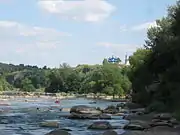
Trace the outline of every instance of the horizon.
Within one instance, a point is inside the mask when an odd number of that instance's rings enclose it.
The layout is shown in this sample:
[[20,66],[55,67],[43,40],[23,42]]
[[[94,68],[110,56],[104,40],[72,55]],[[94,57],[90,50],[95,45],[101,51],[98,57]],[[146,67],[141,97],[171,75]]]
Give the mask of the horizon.
[[176,0],[161,0],[157,1],[141,0],[132,1],[128,0],[106,0],[102,1],[96,0],[72,1],[62,0],[47,0],[49,1],[37,0],[28,1],[20,0],[7,0],[5,1],[0,1],[0,9],[1,13],[0,18],[0,43],[1,47],[0,56],[0,61],[3,63],[11,63],[17,65],[21,64],[30,65],[36,65],[39,67],[47,66],[48,67],[59,67],[60,64],[67,63],[72,67],[76,67],[78,65],[86,64],[91,65],[98,64],[102,64],[103,59],[113,56],[119,57],[124,62],[126,53],[129,56],[138,48],[142,47],[146,38],[147,29],[156,25],[155,20],[161,18],[166,15],[168,6],[175,4]]

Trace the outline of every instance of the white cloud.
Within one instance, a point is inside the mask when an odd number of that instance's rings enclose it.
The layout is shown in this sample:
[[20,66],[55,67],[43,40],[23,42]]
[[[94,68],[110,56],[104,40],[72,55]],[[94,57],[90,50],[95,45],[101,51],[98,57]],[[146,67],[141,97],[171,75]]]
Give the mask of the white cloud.
[[[9,21],[0,21],[0,29],[3,31],[9,32],[10,33],[8,34],[12,33],[17,35],[26,36],[38,36],[42,37],[47,36],[53,37],[66,36],[70,36],[70,34],[69,33],[61,32],[58,31],[54,29],[50,28],[45,28],[34,26],[28,26],[17,22]],[[12,31],[10,32],[8,31]]]
[[65,37],[68,37],[72,35],[70,34],[65,32],[61,32],[55,29],[51,28],[46,28],[35,26],[26,25],[18,22],[12,21],[0,21],[0,48],[1,46],[0,53],[0,57],[7,60],[7,58],[10,62],[12,58],[13,59],[17,61],[21,61],[18,59],[22,59],[25,61],[30,56],[32,61],[36,59],[32,58],[33,56],[36,57],[41,57],[41,54],[45,54],[48,53],[50,57],[53,52],[57,52],[60,47],[62,47]]
[[107,48],[111,48],[114,49],[119,52],[127,52],[131,53],[135,51],[137,48],[141,47],[141,45],[133,44],[118,44],[107,42],[100,42],[98,43],[97,44],[97,45],[102,46]]
[[131,28],[131,30],[136,31],[146,30],[152,27],[156,27],[157,26],[156,21],[152,22],[148,22],[134,26]]
[[38,4],[43,10],[53,14],[55,14],[61,17],[62,18],[71,19],[80,21],[95,22],[101,21],[105,19],[111,15],[115,9],[115,6],[111,5],[111,4],[104,0],[77,0],[72,1],[66,0],[39,0],[38,3]]

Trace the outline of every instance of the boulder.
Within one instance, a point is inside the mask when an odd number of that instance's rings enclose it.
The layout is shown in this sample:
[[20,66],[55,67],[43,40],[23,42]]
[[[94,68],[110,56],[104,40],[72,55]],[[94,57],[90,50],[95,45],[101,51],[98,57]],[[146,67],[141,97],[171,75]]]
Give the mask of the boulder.
[[59,129],[55,130],[54,130],[44,135],[72,135],[66,131]]
[[172,117],[172,115],[168,113],[162,113],[160,114],[155,114],[153,118],[154,119],[166,120],[170,120]]
[[83,105],[77,105],[79,106],[75,106],[71,108],[70,113],[72,114],[67,118],[72,119],[98,119],[99,117],[102,113],[101,111],[96,109],[95,107],[91,107]]
[[152,127],[163,126],[173,127],[172,123],[168,123],[168,121],[160,121],[158,122],[153,122],[149,125]]
[[119,109],[114,106],[110,105],[112,106],[109,106],[103,110],[103,113],[114,114],[118,113],[119,111]]
[[129,130],[145,130],[146,128],[141,125],[137,124],[129,124],[125,126],[124,129]]
[[126,114],[122,113],[115,113],[117,114],[113,114],[113,116],[124,116]]
[[180,122],[175,119],[176,118],[172,118],[167,122],[172,124],[175,125],[179,125],[180,123]]
[[70,119],[98,119],[99,117],[99,115],[89,114],[81,114],[75,113],[71,113],[71,115],[67,117]]
[[150,128],[149,123],[148,123],[144,121],[136,120],[132,120],[134,121],[130,121],[130,123],[124,126],[124,129],[131,130],[145,130]]
[[102,112],[98,110],[94,107],[91,107],[83,105],[77,105],[79,106],[75,106],[70,109],[70,113],[83,114],[89,114],[100,115],[101,113]]
[[123,109],[124,107],[125,109],[126,104],[124,103],[120,103],[115,106],[118,108],[119,108],[119,107]]
[[112,130],[108,130],[110,131],[106,131],[102,134],[105,135],[118,135],[117,132],[116,132]]
[[119,109],[119,110],[120,113],[124,113],[127,114],[131,112],[127,109]]
[[101,114],[99,118],[102,119],[111,119],[111,116],[110,115],[102,114]]
[[87,128],[89,129],[93,129],[102,130],[112,129],[112,127],[110,123],[106,121],[98,121],[96,122],[95,122]]
[[40,125],[41,127],[45,127],[58,128],[59,127],[59,123],[56,121],[43,121],[45,122],[41,122]]
[[140,114],[144,114],[145,110],[145,108],[139,108],[135,109],[131,109],[130,111],[131,113]]

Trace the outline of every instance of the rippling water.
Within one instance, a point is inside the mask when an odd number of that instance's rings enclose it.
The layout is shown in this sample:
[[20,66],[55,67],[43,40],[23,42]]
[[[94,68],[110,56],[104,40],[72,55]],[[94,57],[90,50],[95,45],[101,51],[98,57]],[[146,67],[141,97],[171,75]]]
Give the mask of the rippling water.
[[[68,114],[68,112],[61,112],[60,113],[59,108],[63,107],[64,108],[70,108],[75,105],[88,105],[96,107],[104,108],[112,104],[118,104],[116,103],[109,102],[103,101],[99,101],[98,100],[96,104],[90,104],[91,100],[81,98],[77,99],[65,100],[61,100],[61,105],[57,108],[52,108],[54,109],[50,112],[46,111],[50,106],[56,105],[53,99],[45,99],[41,98],[39,99],[34,98],[26,99],[31,101],[29,102],[25,102],[25,99],[21,98],[16,99],[18,100],[9,100],[10,106],[0,106],[0,109],[4,109],[8,111],[4,113],[0,113],[0,135],[43,135],[47,133],[52,130],[54,129],[52,128],[44,128],[39,126],[39,123],[45,120],[55,120],[59,122],[60,124],[60,128],[72,129],[71,130],[72,135],[95,135],[105,131],[99,131],[87,130],[87,127],[96,120],[71,120],[61,116]],[[119,117],[111,120],[105,120],[108,121],[113,125],[118,126],[124,125],[126,122]],[[36,107],[40,108],[40,111],[37,111]],[[123,130],[118,130],[119,133],[123,132]]]

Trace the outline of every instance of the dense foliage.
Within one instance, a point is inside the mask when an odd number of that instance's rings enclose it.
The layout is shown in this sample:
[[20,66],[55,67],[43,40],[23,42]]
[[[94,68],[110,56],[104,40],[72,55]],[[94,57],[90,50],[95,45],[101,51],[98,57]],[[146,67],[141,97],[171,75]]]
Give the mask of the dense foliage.
[[169,7],[168,11],[168,15],[160,20],[156,20],[157,26],[149,29],[147,35],[148,39],[146,40],[144,48],[137,50],[130,58],[130,62],[132,70],[131,76],[130,78],[132,82],[133,94],[133,101],[140,103],[144,105],[150,105],[150,109],[156,109],[162,111],[167,109],[170,110],[178,110],[180,103],[180,97],[179,99],[180,93],[180,1],[178,1],[176,5]]
[[2,78],[0,80],[0,86],[1,84],[0,90],[9,90],[13,88],[18,89],[22,91],[36,91],[39,89],[43,89],[49,93],[67,92],[80,93],[102,93],[110,95],[117,95],[122,96],[129,92],[131,88],[131,84],[129,80],[125,71],[126,66],[122,66],[120,67],[118,63],[112,64],[107,62],[106,58],[103,62],[103,65],[79,65],[74,68],[70,67],[68,64],[64,63],[58,68],[54,69],[46,68],[48,67],[39,68],[36,66],[25,66],[22,64],[18,65],[6,64],[0,63],[0,70]]

